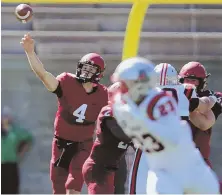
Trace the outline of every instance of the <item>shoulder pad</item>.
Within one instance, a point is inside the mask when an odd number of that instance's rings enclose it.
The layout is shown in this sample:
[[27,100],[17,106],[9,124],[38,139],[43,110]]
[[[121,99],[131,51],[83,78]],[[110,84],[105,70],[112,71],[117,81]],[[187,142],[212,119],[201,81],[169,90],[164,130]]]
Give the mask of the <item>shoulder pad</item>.
[[76,75],[72,73],[67,73],[68,76],[74,78],[76,78]]
[[64,80],[67,75],[67,72],[64,72],[60,74],[55,78],[60,81]]

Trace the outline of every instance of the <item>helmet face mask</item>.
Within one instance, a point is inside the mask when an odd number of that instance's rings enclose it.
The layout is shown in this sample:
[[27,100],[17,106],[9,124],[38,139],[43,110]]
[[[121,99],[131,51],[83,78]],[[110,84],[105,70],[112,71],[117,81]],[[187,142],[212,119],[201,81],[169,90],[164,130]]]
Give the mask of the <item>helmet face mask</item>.
[[101,56],[98,56],[100,55],[94,53],[90,53],[82,57],[82,58],[78,63],[76,73],[76,78],[77,78],[79,82],[84,83],[90,82],[93,83],[98,83],[103,76],[103,72],[105,69],[105,63]]
[[80,69],[80,73],[79,78],[85,81],[85,82],[89,81],[87,82],[91,82],[91,80],[95,74],[97,74],[98,71],[99,73],[98,69],[99,71],[99,67],[93,66],[95,65],[83,64]]
[[180,84],[181,83],[191,84],[196,86],[196,90],[199,91],[203,91],[207,86],[207,77],[203,79],[204,78],[200,78],[192,75],[190,76],[188,76],[180,78],[179,82],[180,80]]
[[101,73],[100,67],[96,65],[92,65],[88,62],[84,63],[79,63],[77,69],[76,74],[77,78],[80,82],[85,83],[89,82],[96,83],[100,80],[98,77]]
[[185,83],[195,85],[193,86],[198,87],[200,83],[200,80],[196,78],[189,77],[185,77],[183,82]]

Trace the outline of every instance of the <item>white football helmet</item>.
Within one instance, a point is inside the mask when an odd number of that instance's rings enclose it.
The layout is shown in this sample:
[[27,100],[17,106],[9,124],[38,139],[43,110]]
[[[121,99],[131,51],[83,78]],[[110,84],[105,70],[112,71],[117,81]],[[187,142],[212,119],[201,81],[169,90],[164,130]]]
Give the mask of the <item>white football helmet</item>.
[[154,69],[155,73],[156,71],[157,77],[157,86],[173,85],[177,85],[179,84],[178,79],[178,73],[174,67],[170,64],[166,63],[161,63],[157,65],[156,65]]
[[138,101],[140,97],[146,95],[149,89],[151,89],[155,87],[156,81],[154,69],[154,66],[152,62],[144,58],[138,57],[134,57],[125,60],[120,63],[117,67],[114,73],[111,78],[113,83],[114,82],[121,82],[120,91],[123,94],[129,95],[129,96],[134,102]]

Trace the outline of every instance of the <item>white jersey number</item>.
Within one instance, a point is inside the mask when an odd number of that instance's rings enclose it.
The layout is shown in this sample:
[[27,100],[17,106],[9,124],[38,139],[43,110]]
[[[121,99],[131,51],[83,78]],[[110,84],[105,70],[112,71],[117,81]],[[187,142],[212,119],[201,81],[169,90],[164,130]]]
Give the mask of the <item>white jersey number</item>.
[[175,108],[171,100],[167,101],[165,104],[161,104],[160,106],[158,106],[159,111],[161,116],[165,116],[169,114],[170,112],[174,112],[175,110]]
[[128,145],[122,141],[120,143],[119,141],[118,148],[123,149],[127,149],[127,147]]
[[85,113],[87,108],[87,104],[84,104],[82,105],[73,112],[73,115],[77,117],[76,122],[83,123],[85,118]]
[[143,136],[142,134],[142,139],[138,139],[140,138],[136,136],[131,136],[132,140],[136,141],[140,145],[142,150],[146,151],[148,153],[159,152],[163,150],[164,150],[164,146],[158,141],[150,134],[144,134]]

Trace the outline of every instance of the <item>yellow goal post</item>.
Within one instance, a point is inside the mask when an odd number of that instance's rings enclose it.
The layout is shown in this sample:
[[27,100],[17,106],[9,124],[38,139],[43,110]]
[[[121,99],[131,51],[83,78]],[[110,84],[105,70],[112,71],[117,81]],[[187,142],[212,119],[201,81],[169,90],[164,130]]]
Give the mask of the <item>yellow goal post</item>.
[[122,60],[132,57],[136,56],[138,53],[140,40],[140,36],[145,16],[148,8],[150,4],[222,4],[221,0],[27,0],[2,0],[2,3],[39,3],[44,4],[42,3],[50,4],[48,3],[56,4],[54,3],[65,4],[69,3],[86,4],[133,4],[132,8],[129,14],[128,21],[126,28],[124,40],[123,45],[122,56]]

